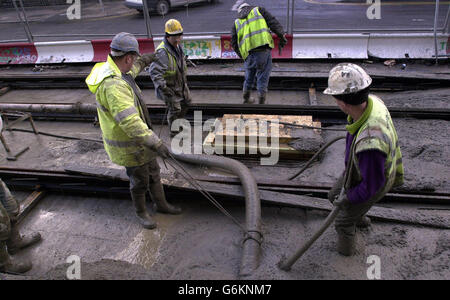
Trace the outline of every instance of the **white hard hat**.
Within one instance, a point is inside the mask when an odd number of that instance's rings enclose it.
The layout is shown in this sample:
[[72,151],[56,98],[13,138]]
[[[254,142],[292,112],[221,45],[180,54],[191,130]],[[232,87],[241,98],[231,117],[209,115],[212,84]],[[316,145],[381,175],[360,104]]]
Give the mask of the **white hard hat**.
[[322,93],[330,95],[342,95],[355,93],[364,89],[370,86],[372,82],[371,77],[366,73],[364,69],[357,65],[352,63],[341,63],[336,66],[330,71],[328,81],[328,88]]
[[251,6],[247,3],[245,3],[241,4],[238,8],[238,13],[240,13],[243,8],[247,6]]

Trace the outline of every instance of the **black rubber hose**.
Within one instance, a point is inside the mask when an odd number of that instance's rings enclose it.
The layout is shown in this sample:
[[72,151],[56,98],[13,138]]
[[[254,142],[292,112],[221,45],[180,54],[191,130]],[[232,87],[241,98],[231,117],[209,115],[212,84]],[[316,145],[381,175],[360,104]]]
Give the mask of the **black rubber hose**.
[[347,136],[342,136],[340,137],[334,138],[334,139],[328,142],[318,150],[315,154],[300,171],[295,174],[287,179],[289,181],[295,178],[304,172],[314,161],[322,152],[334,143],[339,140],[347,138],[345,137]]
[[243,246],[243,253],[241,262],[241,266],[239,276],[249,276],[259,267],[260,259],[262,238],[261,227],[261,208],[259,191],[256,181],[248,168],[238,161],[225,157],[213,155],[198,155],[172,154],[177,160],[189,163],[224,169],[236,175],[240,178],[244,191],[246,202],[246,227],[248,236],[244,239]]

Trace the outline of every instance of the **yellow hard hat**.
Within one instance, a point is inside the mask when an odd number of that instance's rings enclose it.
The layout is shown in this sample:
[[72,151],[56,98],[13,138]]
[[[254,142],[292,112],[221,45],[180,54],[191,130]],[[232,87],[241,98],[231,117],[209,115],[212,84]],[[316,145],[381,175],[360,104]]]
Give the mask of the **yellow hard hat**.
[[170,35],[174,35],[183,34],[183,29],[180,22],[178,20],[174,19],[169,19],[165,24],[165,32]]

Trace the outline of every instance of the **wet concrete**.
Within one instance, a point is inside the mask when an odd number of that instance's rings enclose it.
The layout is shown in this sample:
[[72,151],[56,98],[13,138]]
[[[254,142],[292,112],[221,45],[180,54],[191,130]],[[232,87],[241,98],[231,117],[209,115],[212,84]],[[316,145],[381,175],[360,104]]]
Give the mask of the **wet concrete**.
[[[236,279],[241,259],[243,235],[239,228],[201,197],[168,199],[183,207],[184,213],[178,216],[155,214],[159,229],[152,231],[143,231],[135,218],[131,201],[125,199],[86,197],[64,194],[53,194],[43,198],[21,225],[23,232],[39,231],[45,240],[17,255],[30,256],[35,266],[25,278],[65,279],[67,268],[66,260],[71,254],[80,256],[82,263],[82,279]],[[358,255],[348,258],[338,255],[335,250],[336,234],[331,228],[319,239],[289,273],[279,270],[276,265],[283,254],[291,255],[319,226],[327,214],[319,211],[262,206],[262,223],[264,236],[261,265],[251,278],[258,279],[367,279],[367,257],[377,254],[381,260],[381,279],[450,279],[450,231],[375,222],[371,229],[359,232]],[[449,122],[436,120],[393,119],[400,138],[405,170],[405,188],[412,187],[428,190],[437,189],[449,192],[450,165],[449,160]],[[102,148],[89,142],[69,141],[19,132],[4,134],[13,149],[30,145],[31,150],[23,154],[17,162],[6,161],[4,150],[0,148],[0,164],[9,167],[61,170],[67,162],[76,162],[82,165],[113,167]],[[299,181],[332,183],[343,169],[344,142],[340,141],[326,150],[322,158],[296,180]],[[81,137],[100,139],[100,130],[89,123],[59,122],[37,122],[38,130]],[[279,166],[267,168],[254,163],[246,163],[257,178],[281,180],[295,173],[303,162],[288,165],[281,162]],[[244,222],[244,207],[242,203],[227,201],[223,204],[239,221]],[[223,174],[189,166],[188,169],[199,174]],[[325,142],[340,133],[326,131],[321,135]],[[435,213],[443,217],[450,217],[449,210],[440,210]],[[163,129],[163,138],[167,140],[167,132]],[[29,124],[23,123],[20,127],[29,128]],[[170,172],[162,166],[163,172]]]
[[[56,195],[45,198],[30,215],[22,227],[24,232],[37,229],[45,239],[39,244],[19,255],[29,255],[34,262],[34,269],[26,274],[26,279],[65,279],[69,265],[64,261],[71,255],[78,255],[81,259],[81,279],[180,279],[184,280],[199,279],[236,279],[242,253],[242,233],[239,228],[213,208],[210,203],[199,199],[172,200],[183,207],[184,213],[179,216],[155,215],[160,228],[153,231],[143,231],[131,214],[131,203],[127,201],[101,198],[84,198]],[[326,214],[320,212],[276,207],[263,207],[263,230],[265,239],[262,248],[261,265],[249,279],[367,279],[368,257],[375,254],[381,258],[381,279],[448,279],[450,275],[449,265],[450,253],[450,231],[446,231],[394,224],[374,223],[370,230],[358,231],[357,254],[353,257],[343,257],[335,252],[336,235],[333,230],[328,230],[294,266],[289,273],[278,269],[277,264],[282,255],[290,255],[319,227]],[[227,202],[223,204],[238,220],[243,221],[244,215],[242,205]]]

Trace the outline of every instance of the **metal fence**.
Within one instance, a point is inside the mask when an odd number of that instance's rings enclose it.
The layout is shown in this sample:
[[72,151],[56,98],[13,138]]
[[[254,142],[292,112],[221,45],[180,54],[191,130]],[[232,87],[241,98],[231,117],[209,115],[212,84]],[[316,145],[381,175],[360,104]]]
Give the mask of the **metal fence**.
[[[274,15],[285,27],[286,32],[290,34],[315,33],[379,33],[390,32],[394,33],[427,32],[435,36],[435,49],[437,55],[437,34],[450,32],[450,5],[446,6],[442,5],[444,0],[436,0],[427,4],[427,19],[424,25],[416,28],[409,26],[403,28],[383,19],[382,27],[364,27],[365,24],[373,24],[363,20],[365,16],[360,15],[368,6],[365,1],[345,0],[281,0],[277,2]],[[15,39],[6,40],[0,37],[0,42],[30,42],[39,41],[81,39],[110,38],[116,33],[107,26],[87,32],[80,28],[80,32],[66,30],[70,25],[72,30],[76,23],[68,24],[66,19],[64,23],[55,25],[52,31],[43,33],[33,28],[34,22],[56,22],[53,18],[43,20],[29,14],[32,10],[31,6],[42,6],[51,8],[60,7],[64,11],[69,5],[66,0],[0,0],[0,7],[9,7],[10,16],[15,10],[17,26],[12,29],[8,28]],[[142,2],[145,7],[140,15],[135,10],[133,18],[134,25],[128,29],[126,22],[120,26],[120,30],[130,32],[139,37],[151,37],[163,34],[163,23],[172,15],[160,16],[148,13],[149,8],[146,0]],[[228,4],[235,1],[222,0],[222,10],[217,10],[219,5],[214,6],[210,13],[221,15],[226,15],[228,21],[218,27],[211,26],[212,30],[203,30],[209,26],[202,26],[201,30],[187,33],[197,35],[213,35],[230,34],[230,28],[235,17],[237,5],[244,1],[237,1],[234,8],[230,9]],[[313,6],[333,7],[330,5],[345,5],[349,10],[358,8],[358,13],[348,20],[343,20],[340,27],[335,25],[331,28],[327,28],[324,20],[328,20],[329,11],[319,11],[314,14],[308,14],[307,9]],[[123,1],[113,0],[96,0],[86,1],[82,0],[83,7],[89,4],[90,10],[88,14],[84,14],[81,21],[104,16],[114,15],[118,3],[125,9]],[[399,7],[391,0],[390,10],[384,9],[382,13],[391,13],[391,22],[396,22],[395,13],[403,13],[408,7]],[[183,13],[184,20],[189,20],[192,6],[186,5],[173,13],[179,16]],[[246,0],[249,4],[265,6],[273,8],[274,1],[264,0]],[[363,24],[357,28],[351,23]],[[206,6],[197,6],[206,11]],[[417,18],[419,21],[422,16],[418,14]],[[0,26],[2,21],[0,9]],[[324,26],[313,26],[318,23]]]

